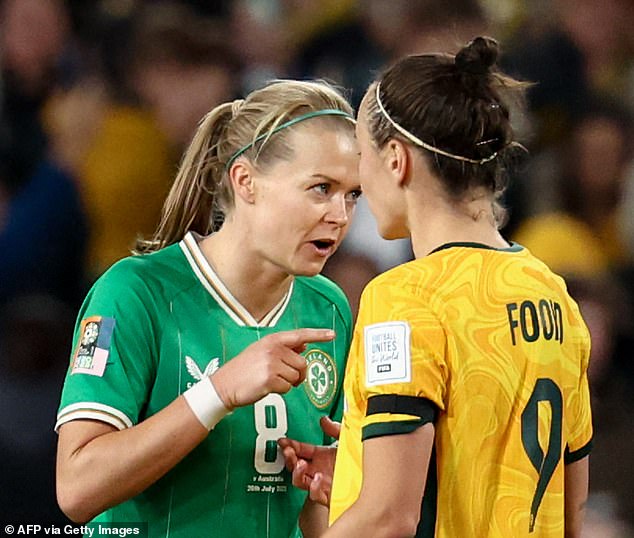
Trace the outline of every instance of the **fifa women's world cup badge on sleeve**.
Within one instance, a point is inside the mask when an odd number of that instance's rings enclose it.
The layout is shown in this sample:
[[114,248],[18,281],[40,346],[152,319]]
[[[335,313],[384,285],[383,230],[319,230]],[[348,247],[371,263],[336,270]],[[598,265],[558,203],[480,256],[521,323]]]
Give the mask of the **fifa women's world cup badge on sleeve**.
[[71,374],[76,374],[80,373],[102,377],[104,373],[109,353],[112,334],[116,319],[107,317],[93,316],[82,320],[80,334],[73,360]]
[[317,408],[324,409],[330,405],[335,395],[337,384],[337,371],[335,361],[326,353],[319,349],[311,349],[306,352],[305,356],[307,365],[307,372],[304,384],[305,389],[310,400]]

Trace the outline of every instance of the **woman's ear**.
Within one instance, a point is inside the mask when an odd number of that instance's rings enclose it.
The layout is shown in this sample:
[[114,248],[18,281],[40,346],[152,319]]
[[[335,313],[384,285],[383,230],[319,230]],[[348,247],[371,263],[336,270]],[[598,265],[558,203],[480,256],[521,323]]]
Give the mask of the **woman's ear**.
[[389,172],[390,172],[399,187],[406,183],[408,176],[408,171],[411,165],[411,155],[406,145],[398,139],[390,139],[387,144],[384,151],[384,155],[385,163]]
[[248,204],[253,204],[255,199],[254,178],[254,171],[252,165],[246,161],[238,160],[233,163],[229,171],[229,176],[230,182],[236,197],[238,197]]

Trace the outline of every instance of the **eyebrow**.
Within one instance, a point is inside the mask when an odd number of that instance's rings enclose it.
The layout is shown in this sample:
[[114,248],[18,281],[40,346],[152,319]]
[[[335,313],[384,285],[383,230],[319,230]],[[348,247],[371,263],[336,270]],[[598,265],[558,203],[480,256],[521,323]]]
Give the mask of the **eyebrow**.
[[[336,179],[326,175],[317,173],[316,174],[312,174],[310,177],[314,179],[322,179],[333,183],[337,185],[341,185],[342,182]],[[361,189],[361,184],[359,183],[352,189]]]
[[317,179],[324,179],[331,182],[338,184],[342,183],[338,180],[324,174],[315,173],[317,174],[313,174],[309,177]]

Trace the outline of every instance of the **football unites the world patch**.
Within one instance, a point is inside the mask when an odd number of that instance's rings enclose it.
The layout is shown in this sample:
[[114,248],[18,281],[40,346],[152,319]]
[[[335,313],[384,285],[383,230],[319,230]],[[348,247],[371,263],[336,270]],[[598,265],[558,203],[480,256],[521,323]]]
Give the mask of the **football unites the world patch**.
[[311,402],[319,409],[323,409],[330,405],[335,395],[337,384],[337,371],[335,361],[326,353],[319,349],[311,349],[305,355],[307,366],[307,372],[304,387]]
[[364,328],[364,338],[366,377],[366,386],[374,386],[394,383],[411,382],[410,325],[403,321],[393,321],[369,325]]
[[82,320],[81,324],[79,341],[73,359],[71,374],[76,374],[80,373],[102,377],[104,373],[109,353],[112,335],[115,324],[115,319],[106,317],[97,316],[93,316]]

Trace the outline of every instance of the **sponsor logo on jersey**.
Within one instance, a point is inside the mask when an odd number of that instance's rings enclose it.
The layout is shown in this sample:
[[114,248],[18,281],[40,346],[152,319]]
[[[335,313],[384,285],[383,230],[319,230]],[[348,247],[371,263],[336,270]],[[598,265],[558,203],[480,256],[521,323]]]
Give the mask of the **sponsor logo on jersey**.
[[106,317],[96,316],[92,316],[82,320],[80,328],[80,335],[76,351],[74,355],[71,370],[71,374],[87,374],[102,377],[104,374],[109,353],[112,334],[115,324],[115,319]]
[[330,405],[334,397],[337,385],[337,373],[335,361],[326,353],[318,349],[312,349],[307,352],[305,356],[307,364],[307,374],[304,383],[305,389],[310,400],[317,408],[322,409]]
[[[204,369],[205,370],[201,370],[195,361],[190,356],[186,356],[185,359],[186,368],[190,375],[194,378],[195,382],[201,381],[203,378],[212,374],[219,368],[219,358],[215,358],[211,359]],[[187,385],[188,388],[195,384],[192,382],[188,382]]]

